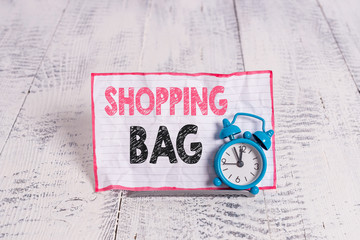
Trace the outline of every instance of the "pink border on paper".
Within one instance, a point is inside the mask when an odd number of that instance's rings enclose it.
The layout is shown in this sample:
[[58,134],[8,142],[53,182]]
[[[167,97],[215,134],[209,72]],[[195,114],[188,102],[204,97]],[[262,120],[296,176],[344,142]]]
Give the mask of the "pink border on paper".
[[[269,70],[263,71],[257,71],[237,72],[229,74],[198,73],[176,73],[168,72],[146,73],[140,73],[136,72],[130,73],[91,73],[91,100],[92,118],[93,140],[93,164],[95,180],[95,191],[97,192],[115,189],[135,191],[172,190],[215,190],[228,189],[226,188],[219,188],[215,187],[211,188],[187,188],[165,187],[156,188],[150,187],[134,187],[130,188],[119,185],[108,185],[107,187],[101,188],[98,187],[98,178],[97,171],[96,152],[95,127],[94,96],[93,98],[94,86],[94,80],[95,76],[123,75],[163,75],[186,76],[214,76],[220,78],[227,78],[233,76],[251,75],[258,74],[270,74],[270,85],[272,108],[272,116],[271,118],[273,131],[275,131],[274,103],[273,96],[273,73]],[[274,175],[273,186],[261,187],[260,186],[260,190],[271,189],[276,189],[276,171],[275,148],[275,137],[272,138],[273,159],[274,171]]]

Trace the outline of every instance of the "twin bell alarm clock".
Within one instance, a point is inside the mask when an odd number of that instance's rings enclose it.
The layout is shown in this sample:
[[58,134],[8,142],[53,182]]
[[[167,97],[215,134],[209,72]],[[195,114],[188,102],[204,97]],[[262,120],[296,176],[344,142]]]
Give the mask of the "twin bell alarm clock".
[[[267,161],[263,149],[268,150],[271,146],[271,137],[275,134],[273,130],[265,131],[265,120],[262,118],[256,115],[248,113],[235,113],[231,124],[228,119],[223,119],[223,128],[220,133],[220,138],[224,139],[228,137],[230,141],[221,146],[215,157],[214,166],[217,176],[213,181],[214,185],[219,186],[224,184],[231,188],[238,190],[248,190],[255,195],[259,192],[259,188],[256,186],[263,178],[266,172],[267,166]],[[238,116],[244,116],[254,118],[262,121],[262,131],[257,131],[253,134],[248,131],[243,133],[243,138],[235,138],[235,135],[240,134],[241,132],[240,128],[234,124]]]

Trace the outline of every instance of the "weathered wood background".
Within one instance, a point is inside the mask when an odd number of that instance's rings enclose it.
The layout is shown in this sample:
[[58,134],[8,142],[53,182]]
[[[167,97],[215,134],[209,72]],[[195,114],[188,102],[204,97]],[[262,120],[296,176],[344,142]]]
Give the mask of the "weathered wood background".
[[[32,0],[26,1],[2,1],[0,6],[0,238],[6,239],[267,239],[359,239],[360,233],[360,16],[360,2],[356,0],[311,0],[293,1],[267,0],[139,1]],[[150,197],[130,198],[126,192],[116,191],[94,193],[94,179],[92,167],[92,143],[90,93],[90,72],[149,72],[160,71],[228,73],[247,70],[269,70],[274,71],[274,96],[276,125],[277,189],[263,191],[255,198],[247,199],[239,197]]]

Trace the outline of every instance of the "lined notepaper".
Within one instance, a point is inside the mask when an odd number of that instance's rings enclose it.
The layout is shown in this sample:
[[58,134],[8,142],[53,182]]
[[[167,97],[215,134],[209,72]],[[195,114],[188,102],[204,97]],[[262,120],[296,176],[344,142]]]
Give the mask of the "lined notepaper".
[[[96,191],[115,189],[137,190],[218,189],[212,182],[216,176],[213,165],[216,152],[225,141],[219,138],[219,134],[222,128],[222,119],[226,118],[231,121],[236,112],[246,112],[255,114],[264,118],[266,122],[266,130],[273,129],[274,124],[272,90],[272,75],[270,71],[227,74],[194,74],[166,73],[92,74],[92,79],[94,166]],[[143,87],[150,89],[156,97],[156,88],[164,88],[168,90],[172,88],[195,88],[202,99],[202,89],[207,87],[208,93],[216,86],[224,86],[224,92],[216,95],[214,103],[216,107],[220,109],[219,99],[227,99],[227,108],[224,115],[217,115],[208,107],[206,115],[196,105],[196,115],[192,115],[191,106],[187,116],[184,107],[183,99],[174,105],[173,115],[170,114],[170,96],[161,106],[161,115],[156,115],[156,105],[148,115],[139,112],[134,102],[134,114],[130,115],[129,105],[125,104],[124,115],[120,115],[118,110],[112,117],[105,111],[106,107],[111,108],[111,104],[105,96],[105,91],[111,86],[117,91],[110,94],[118,106],[119,100],[119,88],[124,89],[124,95],[128,98],[129,88],[133,88],[135,94]],[[176,150],[176,140],[179,130],[186,124],[195,124],[198,128],[197,134],[190,134],[186,136],[184,144],[186,154],[191,155],[190,146],[191,142],[202,142],[202,154],[200,160],[195,164],[188,164],[182,161]],[[140,126],[146,130],[146,138],[145,143],[148,150],[148,156],[145,162],[138,164],[130,164],[130,126]],[[170,163],[169,158],[162,156],[158,157],[156,164],[150,163],[150,158],[160,125],[167,127],[175,152],[177,163]],[[258,186],[262,189],[275,188],[276,175],[274,147],[265,152],[268,163],[267,173]],[[237,120],[235,124],[239,126],[243,132],[247,131],[254,132],[261,129],[261,122],[250,118],[244,117]],[[147,94],[143,94],[139,100],[143,108],[148,108],[151,104]]]

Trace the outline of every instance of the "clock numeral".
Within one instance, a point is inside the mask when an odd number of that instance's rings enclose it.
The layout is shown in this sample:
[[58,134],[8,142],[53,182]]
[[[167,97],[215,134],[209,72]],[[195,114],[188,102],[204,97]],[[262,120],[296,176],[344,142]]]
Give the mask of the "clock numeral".
[[240,181],[240,179],[238,175],[237,178],[235,180],[238,184]]
[[224,158],[221,159],[222,164],[225,164],[226,163],[226,159]]
[[255,170],[259,170],[259,163],[255,163],[254,171]]
[[245,153],[246,149],[246,146],[242,145],[243,146],[239,146],[240,151],[244,153]]
[[232,174],[227,178],[230,179],[232,175]]

